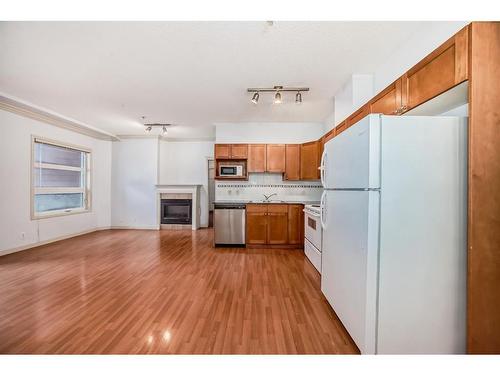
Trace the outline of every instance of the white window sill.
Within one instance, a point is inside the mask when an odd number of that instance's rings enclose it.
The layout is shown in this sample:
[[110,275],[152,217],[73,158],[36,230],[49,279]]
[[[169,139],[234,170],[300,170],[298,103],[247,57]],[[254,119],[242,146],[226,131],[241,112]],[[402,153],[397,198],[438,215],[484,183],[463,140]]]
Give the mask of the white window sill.
[[40,219],[57,217],[64,216],[79,214],[86,213],[90,213],[91,211],[90,209],[78,208],[76,209],[71,209],[59,210],[49,211],[42,213],[34,213],[31,218],[32,220],[36,220]]

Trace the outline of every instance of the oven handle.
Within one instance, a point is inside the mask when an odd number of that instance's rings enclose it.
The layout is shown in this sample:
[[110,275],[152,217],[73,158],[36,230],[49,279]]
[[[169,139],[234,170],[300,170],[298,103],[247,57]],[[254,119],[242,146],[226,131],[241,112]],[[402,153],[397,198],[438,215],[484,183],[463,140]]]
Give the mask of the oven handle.
[[304,213],[313,217],[320,217],[320,214],[316,212],[305,209],[303,211]]

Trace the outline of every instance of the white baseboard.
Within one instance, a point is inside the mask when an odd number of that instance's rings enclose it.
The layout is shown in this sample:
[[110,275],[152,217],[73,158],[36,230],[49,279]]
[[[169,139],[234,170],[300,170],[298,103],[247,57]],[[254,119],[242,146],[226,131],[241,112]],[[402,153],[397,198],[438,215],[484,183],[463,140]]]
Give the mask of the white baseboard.
[[84,231],[70,234],[53,238],[48,240],[36,242],[26,245],[10,249],[0,250],[0,256],[8,255],[9,254],[22,251],[59,241],[86,234],[91,233],[96,231],[112,229],[109,227],[97,227]]
[[156,225],[152,225],[154,226],[111,226],[110,229],[122,229],[139,230],[159,230],[159,227]]

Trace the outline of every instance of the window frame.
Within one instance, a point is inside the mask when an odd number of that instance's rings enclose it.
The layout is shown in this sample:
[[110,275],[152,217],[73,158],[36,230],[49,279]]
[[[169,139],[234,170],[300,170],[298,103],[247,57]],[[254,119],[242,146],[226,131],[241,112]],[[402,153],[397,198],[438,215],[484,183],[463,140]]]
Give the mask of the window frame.
[[[32,220],[85,213],[92,212],[92,178],[93,166],[92,149],[80,146],[45,138],[39,136],[31,135],[30,186],[30,215]],[[80,188],[70,187],[60,188],[62,187],[35,187],[35,178],[34,174],[35,168],[45,166],[50,166],[50,169],[55,169],[75,171],[84,171],[85,175],[85,186]],[[68,166],[64,166],[52,164],[40,163],[35,160],[36,156],[35,148],[37,143],[41,143],[71,149],[85,153],[85,167],[81,168]],[[35,212],[35,195],[38,193],[83,193],[84,207],[60,209],[43,212]]]

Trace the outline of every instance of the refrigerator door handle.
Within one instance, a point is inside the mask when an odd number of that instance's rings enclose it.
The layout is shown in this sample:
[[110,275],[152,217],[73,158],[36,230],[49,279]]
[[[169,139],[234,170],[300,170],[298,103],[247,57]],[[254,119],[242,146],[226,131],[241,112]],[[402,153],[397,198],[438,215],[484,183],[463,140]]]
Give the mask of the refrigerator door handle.
[[326,181],[326,167],[327,153],[325,149],[322,154],[320,165],[320,177],[322,186],[325,187]]
[[321,226],[323,229],[324,231],[326,228],[326,213],[327,215],[326,208],[326,195],[327,191],[325,190],[324,190],[321,197],[320,206],[320,220]]

